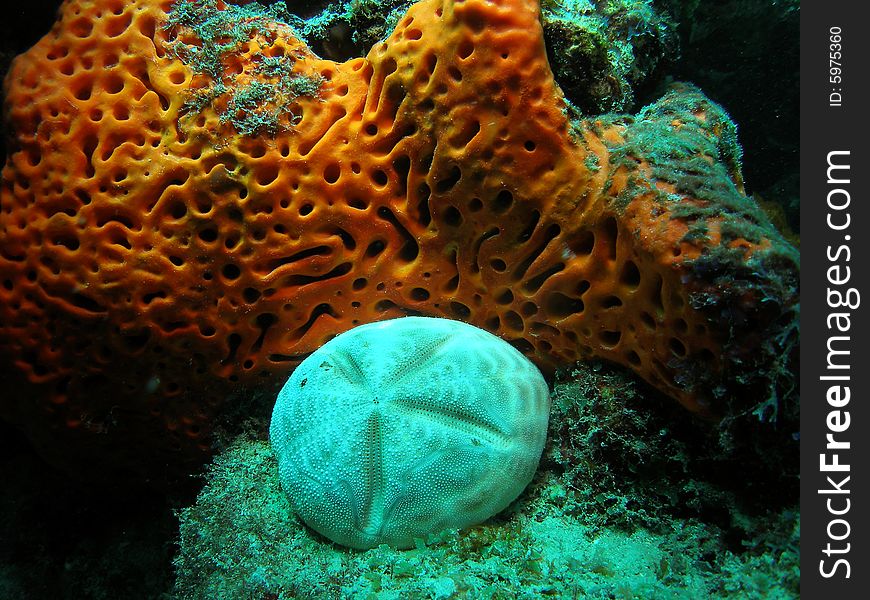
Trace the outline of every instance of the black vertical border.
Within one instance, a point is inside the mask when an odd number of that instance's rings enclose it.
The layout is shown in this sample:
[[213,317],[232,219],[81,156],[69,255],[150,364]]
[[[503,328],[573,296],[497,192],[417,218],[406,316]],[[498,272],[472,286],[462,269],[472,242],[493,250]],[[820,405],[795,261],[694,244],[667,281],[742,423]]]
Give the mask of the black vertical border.
[[[868,128],[870,61],[870,25],[867,2],[852,0],[804,0],[801,4],[801,134],[801,334],[801,594],[803,598],[867,598],[870,591],[870,532],[868,526],[870,499],[870,339],[869,325],[870,297],[870,159]],[[850,449],[839,451],[839,463],[849,464],[849,473],[820,471],[820,454],[827,453],[830,464],[834,450],[825,450],[829,411],[849,411],[849,429],[834,434],[837,441],[849,441]],[[850,375],[850,382],[821,381],[821,376],[835,373],[827,369],[829,335],[848,336],[849,357],[838,359],[852,368],[835,372]],[[828,152],[848,150],[849,184],[828,184]],[[842,27],[842,83],[830,82],[831,27]],[[851,287],[861,294],[860,305],[856,308],[830,308],[827,298],[828,288],[844,291]],[[838,409],[828,404],[827,391],[837,383],[850,386],[850,403]],[[850,199],[848,209],[833,211],[828,207],[828,193],[835,188],[847,189]],[[849,312],[849,333],[828,330],[829,314]],[[840,518],[849,522],[847,539],[829,540],[828,527],[832,520]],[[849,265],[851,280],[837,287],[828,281],[828,268],[839,263],[841,279]],[[845,565],[840,564],[832,577],[824,578],[820,572],[822,559],[829,574],[838,557],[849,561],[850,575],[847,579]],[[842,223],[846,211],[851,219],[849,228],[838,232],[827,225],[828,212],[833,212],[834,223]],[[840,260],[829,261],[828,252],[835,254],[842,245],[849,245],[851,261],[845,262],[846,252],[841,250]],[[829,476],[849,494],[819,493],[832,487],[825,477]],[[826,502],[830,498],[834,510],[843,510],[849,498],[849,511],[840,516],[830,514]],[[831,525],[833,534],[839,538],[848,530],[842,522]],[[830,93],[842,92],[842,106],[830,106]],[[825,555],[828,542],[833,549],[845,549],[848,543],[848,553]],[[833,202],[842,204],[845,196],[837,191]],[[832,419],[844,420],[843,413]],[[843,476],[851,478],[843,485]],[[839,349],[847,348],[840,340]]]

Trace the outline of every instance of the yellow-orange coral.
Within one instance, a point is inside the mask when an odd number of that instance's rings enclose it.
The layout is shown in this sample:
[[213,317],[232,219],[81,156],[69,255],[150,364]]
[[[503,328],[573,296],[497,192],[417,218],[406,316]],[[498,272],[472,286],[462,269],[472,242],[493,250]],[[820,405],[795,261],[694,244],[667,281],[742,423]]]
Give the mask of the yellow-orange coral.
[[[572,123],[548,66],[535,2],[519,0],[424,0],[411,8],[390,38],[362,58],[339,64],[317,58],[281,22],[263,20],[212,75],[192,69],[189,51],[202,43],[183,19],[167,23],[172,0],[67,0],[53,31],[15,62],[5,84],[11,147],[0,199],[0,351],[36,392],[5,398],[2,409],[37,437],[88,435],[129,453],[204,448],[219,413],[257,390],[273,391],[301,359],[336,334],[360,323],[417,313],[461,319],[498,333],[545,367],[595,355],[622,364],[693,410],[716,413],[717,391],[765,342],[766,328],[795,302],[793,253],[739,191],[738,168],[720,160],[726,117],[694,91],[675,92],[640,117]],[[194,102],[217,81],[232,81],[241,90],[277,84],[266,65],[284,65],[285,75],[319,83],[313,93],[267,95],[256,109],[225,93]],[[275,117],[272,131],[240,131],[231,111]],[[786,270],[786,284],[763,273],[771,264]],[[673,136],[672,151],[655,146],[662,133]]]

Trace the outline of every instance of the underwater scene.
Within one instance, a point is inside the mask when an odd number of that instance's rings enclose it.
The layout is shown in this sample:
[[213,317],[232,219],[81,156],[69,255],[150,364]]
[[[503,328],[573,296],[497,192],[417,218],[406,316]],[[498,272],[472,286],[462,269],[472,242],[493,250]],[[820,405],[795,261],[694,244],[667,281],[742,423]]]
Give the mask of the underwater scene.
[[161,0],[34,0],[6,11],[0,25],[3,160],[0,211],[0,598],[117,599],[600,599],[799,598],[799,431],[798,0]]

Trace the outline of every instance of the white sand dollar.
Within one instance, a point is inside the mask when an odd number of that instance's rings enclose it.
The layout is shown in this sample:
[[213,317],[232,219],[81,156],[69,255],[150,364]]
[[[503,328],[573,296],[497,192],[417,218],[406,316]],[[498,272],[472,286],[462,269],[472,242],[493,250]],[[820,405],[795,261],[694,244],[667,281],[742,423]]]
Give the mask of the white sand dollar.
[[545,440],[549,409],[548,388],[539,370],[515,348],[492,334],[462,322],[436,318],[409,317],[359,326],[334,338],[300,364],[280,392],[272,416],[270,439],[277,458],[282,486],[299,516],[312,528],[336,543],[356,548],[369,548],[384,543],[400,548],[414,545],[414,539],[449,528],[461,528],[480,522],[502,510],[526,487],[536,470]]

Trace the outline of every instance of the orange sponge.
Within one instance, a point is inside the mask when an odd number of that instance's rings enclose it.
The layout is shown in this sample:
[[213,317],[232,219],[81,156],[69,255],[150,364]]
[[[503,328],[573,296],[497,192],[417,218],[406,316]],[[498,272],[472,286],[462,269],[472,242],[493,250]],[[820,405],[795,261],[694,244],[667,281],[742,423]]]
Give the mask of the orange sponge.
[[549,70],[536,3],[520,0],[423,0],[411,8],[390,37],[362,58],[339,64],[317,58],[273,14],[207,0],[67,0],[51,33],[15,61],[5,84],[10,157],[3,171],[0,219],[0,356],[21,383],[0,408],[51,451],[82,437],[117,464],[195,460],[226,413],[259,393],[269,398],[302,359],[336,334],[365,322],[416,313],[460,319],[498,333],[544,368],[596,356],[625,365],[694,411],[721,413],[733,384],[769,383],[774,335],[797,301],[797,255],[741,190],[733,126],[721,110],[690,88],[676,90],[636,117],[573,121]]

